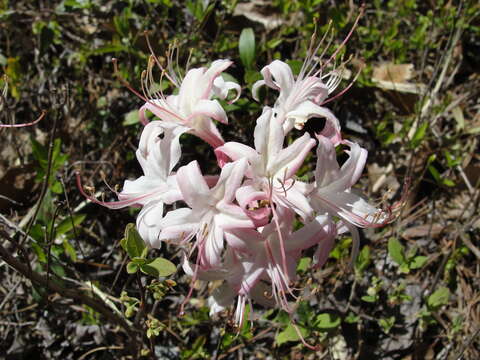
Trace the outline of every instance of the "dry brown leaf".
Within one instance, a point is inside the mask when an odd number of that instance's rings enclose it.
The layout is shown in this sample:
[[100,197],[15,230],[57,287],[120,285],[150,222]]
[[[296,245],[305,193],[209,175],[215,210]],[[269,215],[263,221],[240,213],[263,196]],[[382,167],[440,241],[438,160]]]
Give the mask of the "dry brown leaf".
[[234,16],[243,16],[252,21],[262,24],[266,30],[270,31],[284,24],[293,25],[300,24],[303,20],[303,14],[298,12],[291,14],[287,20],[281,16],[282,14],[274,7],[270,1],[260,0],[254,0],[249,2],[237,4],[234,10]]
[[387,90],[392,90],[405,93],[421,94],[427,87],[423,84],[407,82],[412,79],[414,68],[413,64],[398,64],[386,63],[381,65],[374,67],[373,72],[372,81],[380,88]]
[[436,223],[434,224],[425,224],[412,227],[408,228],[402,233],[402,237],[406,239],[425,237],[429,236],[433,238],[438,237],[444,228],[442,225]]

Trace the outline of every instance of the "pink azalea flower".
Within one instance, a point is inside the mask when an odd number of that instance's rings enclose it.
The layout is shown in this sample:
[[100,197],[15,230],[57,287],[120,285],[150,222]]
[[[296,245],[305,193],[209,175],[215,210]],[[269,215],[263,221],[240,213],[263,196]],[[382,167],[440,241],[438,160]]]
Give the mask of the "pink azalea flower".
[[[279,95],[274,105],[275,118],[283,125],[284,132],[287,133],[294,127],[298,129],[303,129],[305,123],[312,117],[321,117],[326,119],[325,127],[321,134],[329,138],[334,144],[338,144],[341,140],[340,127],[338,120],[330,110],[322,106],[329,94],[333,92],[340,82],[341,78],[338,73],[334,71],[326,75],[321,76],[321,71],[307,70],[308,65],[305,65],[296,80],[289,65],[279,60],[274,60],[271,64],[266,66],[261,70],[264,80],[260,80],[255,83],[253,87],[253,97],[258,100],[258,91],[259,87],[265,85],[271,88],[279,91]],[[321,80],[329,78],[326,84]]]
[[[220,74],[233,63],[228,60],[215,60],[208,69],[203,67],[189,70],[179,87],[178,95],[164,96],[162,92],[153,92],[148,91],[154,84],[152,74],[152,70],[155,60],[150,58],[147,74],[144,78],[144,90],[146,103],[140,108],[140,117],[143,124],[148,122],[144,111],[149,110],[156,116],[164,121],[180,124],[189,128],[191,133],[201,138],[215,148],[223,144],[223,139],[212,120],[213,119],[223,123],[228,123],[227,115],[218,101],[210,99],[214,95],[223,100],[227,97],[229,90],[235,90],[238,94],[233,101],[237,100],[240,94],[240,86],[232,82],[224,81]],[[175,79],[166,75],[175,83]]]
[[[292,232],[294,213],[286,208],[280,211],[280,234],[276,224],[272,222],[258,231],[253,229],[231,229],[225,232],[225,236],[228,246],[224,255],[224,261],[220,266],[213,268],[191,264],[185,257],[183,267],[184,271],[195,279],[209,281],[224,280],[224,283],[213,292],[209,299],[210,313],[212,315],[227,308],[237,300],[235,316],[235,323],[241,325],[244,315],[245,304],[253,299],[256,303],[270,308],[276,305],[287,311],[290,311],[287,297],[288,293],[293,294],[289,286],[296,278],[296,266],[303,250],[317,244],[331,243],[336,234],[334,225],[325,214],[318,217],[296,232]],[[288,265],[287,272],[282,266],[284,250],[287,257]],[[284,249],[280,237],[284,238]]]
[[352,233],[354,247],[353,258],[357,255],[359,243],[359,235],[356,227],[381,227],[393,219],[390,213],[371,205],[351,189],[361,176],[367,157],[367,150],[352,142],[344,141],[350,148],[348,160],[340,167],[337,161],[334,145],[326,138],[318,135],[319,144],[317,148],[317,159],[314,188],[309,195],[313,207],[318,213],[341,217],[343,225]]
[[[292,178],[300,167],[311,148],[315,145],[315,141],[306,133],[287,147],[283,148],[285,135],[282,129],[282,125],[273,118],[273,110],[267,107],[257,121],[254,134],[255,149],[237,142],[229,142],[217,148],[215,152],[222,166],[224,157],[234,160],[246,158],[250,165],[246,174],[250,179],[237,191],[237,200],[244,209],[249,210],[256,207],[257,202],[262,200],[293,209],[304,219],[311,217],[312,210],[305,196],[307,185]],[[258,218],[257,225],[268,222],[268,213],[260,209],[248,212],[254,218]]]
[[196,236],[195,247],[198,251],[197,259],[198,264],[207,268],[218,266],[221,262],[221,255],[224,248],[224,231],[233,228],[247,228],[255,226],[251,220],[239,206],[234,204],[235,192],[242,182],[247,166],[245,158],[225,165],[215,186],[210,189],[201,173],[198,163],[194,161],[178,170],[177,175],[177,182],[183,198],[189,208],[181,208],[168,212],[164,218],[158,221],[161,232],[158,236],[159,240],[167,240],[179,243],[184,243]]
[[136,156],[142,168],[144,175],[133,181],[126,179],[122,191],[118,193],[119,201],[108,202],[100,201],[84,192],[80,182],[80,177],[76,176],[80,190],[87,198],[96,203],[112,209],[118,209],[130,206],[139,206],[143,207],[137,218],[137,228],[144,241],[152,247],[159,247],[160,243],[157,237],[159,231],[158,226],[158,219],[163,216],[163,203],[170,204],[175,201],[183,199],[178,187],[175,174],[171,172],[179,160],[181,153],[179,138],[188,128],[165,122],[153,121],[144,127],[140,140],[139,147],[136,152]]

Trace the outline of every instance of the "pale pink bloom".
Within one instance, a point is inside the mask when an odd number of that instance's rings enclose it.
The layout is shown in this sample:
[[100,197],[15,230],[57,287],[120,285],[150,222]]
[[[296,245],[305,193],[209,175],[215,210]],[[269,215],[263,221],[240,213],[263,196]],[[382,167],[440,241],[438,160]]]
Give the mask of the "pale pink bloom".
[[163,216],[163,203],[170,204],[183,198],[178,187],[175,175],[172,171],[181,156],[181,150],[179,140],[180,136],[188,130],[188,128],[167,122],[153,121],[144,127],[140,140],[139,147],[136,152],[136,156],[142,168],[144,175],[135,180],[126,180],[122,190],[118,195],[119,201],[108,202],[100,201],[95,198],[84,193],[83,188],[80,183],[79,176],[77,178],[81,192],[89,199],[94,202],[112,209],[118,209],[130,206],[143,206],[137,218],[137,228],[144,241],[152,247],[159,247],[160,243],[158,239],[158,219]]
[[344,141],[350,148],[348,160],[340,167],[337,161],[334,145],[326,138],[318,135],[317,160],[314,187],[309,196],[313,208],[320,214],[340,217],[343,221],[338,225],[344,225],[352,234],[354,247],[353,256],[357,254],[359,242],[359,235],[356,227],[366,228],[371,227],[382,227],[392,219],[390,213],[371,205],[352,190],[352,186],[357,182],[362,173],[367,157],[367,150],[352,142]]
[[234,204],[235,194],[243,179],[247,166],[245,158],[235,162],[227,164],[223,167],[218,181],[214,187],[210,188],[202,175],[197,161],[193,161],[189,164],[179,169],[177,173],[177,182],[184,201],[189,207],[177,209],[169,212],[158,223],[160,229],[159,240],[166,240],[182,244],[196,236],[194,249],[198,249],[197,263],[208,268],[218,266],[221,262],[221,257],[224,246],[224,232],[229,229],[236,228],[247,228],[255,226],[251,220],[239,206]]
[[284,149],[283,145],[285,136],[283,132],[281,124],[272,117],[273,113],[271,108],[265,107],[262,115],[258,118],[254,133],[254,139],[255,149],[243,144],[235,142],[228,142],[214,151],[220,160],[220,165],[224,164],[222,159],[227,158],[234,160],[244,158],[248,159],[249,166],[246,176],[250,178],[236,193],[239,204],[254,218],[258,216],[260,225],[268,220],[268,213],[261,209],[251,210],[257,207],[255,204],[263,200],[294,209],[304,220],[312,216],[312,210],[305,196],[307,185],[292,178],[293,177],[316,142],[306,133]]
[[303,250],[324,242],[330,243],[336,234],[335,226],[327,216],[320,215],[297,231],[293,232],[294,212],[288,209],[278,208],[278,221],[274,221],[259,230],[249,229],[234,229],[226,232],[226,239],[229,246],[235,250],[237,262],[243,263],[242,270],[234,280],[227,279],[231,287],[236,291],[239,296],[248,296],[259,282],[266,282],[270,287],[269,295],[273,298],[278,306],[289,312],[287,294],[289,293],[293,295],[289,285],[296,280],[296,267]]
[[243,278],[248,274],[253,265],[253,258],[236,252],[233,248],[227,247],[223,257],[222,265],[215,268],[208,268],[190,263],[185,255],[184,257],[183,268],[186,274],[191,276],[193,281],[197,279],[205,281],[213,281],[224,280],[223,284],[214,290],[208,300],[211,315],[224,310],[234,303],[236,297],[237,299],[237,310],[235,316],[235,324],[242,324],[245,302],[252,299],[257,303],[269,308],[273,307],[275,304],[272,297],[265,297],[269,289],[267,284],[263,282],[258,282],[250,288],[242,291],[241,287]]
[[[326,119],[325,126],[321,134],[329,138],[334,144],[338,144],[341,140],[339,121],[330,110],[322,106],[329,94],[333,92],[338,85],[341,79],[335,71],[322,76],[321,70],[314,71],[314,70],[307,71],[311,59],[309,58],[302,68],[300,74],[295,78],[289,65],[281,61],[277,60],[266,66],[261,70],[264,80],[260,80],[255,83],[253,87],[253,97],[258,100],[258,91],[259,87],[265,85],[271,88],[279,91],[279,95],[274,105],[275,118],[283,125],[284,132],[287,133],[294,127],[298,129],[302,129],[307,120],[313,117],[320,117]],[[322,82],[326,78],[328,78],[327,83]]]
[[[272,117],[273,113],[271,109],[266,107],[262,115],[257,121],[254,133],[254,139],[255,149],[236,142],[229,142],[221,147],[217,148],[215,152],[220,159],[225,157],[235,160],[245,157],[249,161],[250,167],[246,174],[250,179],[237,192],[237,199],[240,205],[246,209],[254,207],[254,203],[263,200],[271,201],[285,207],[292,208],[305,219],[311,216],[312,210],[304,195],[307,189],[304,183],[294,180],[293,177],[302,164],[310,149],[315,145],[315,141],[306,133],[284,149],[283,145],[285,136],[281,125]],[[260,209],[251,213],[264,213]]]
[[240,94],[240,86],[232,82],[224,81],[220,74],[233,63],[228,60],[215,60],[209,68],[202,67],[189,70],[180,85],[178,95],[165,96],[159,91],[151,93],[148,89],[152,87],[153,81],[151,75],[152,60],[150,60],[148,74],[144,80],[145,84],[144,88],[146,103],[140,108],[140,116],[142,123],[148,122],[144,111],[149,110],[156,116],[164,121],[180,124],[189,128],[191,133],[201,138],[215,148],[223,144],[223,139],[212,120],[213,119],[223,123],[228,123],[227,115],[218,101],[210,99],[214,95],[223,100],[227,97],[229,90],[237,91],[237,96],[233,101],[237,100]]

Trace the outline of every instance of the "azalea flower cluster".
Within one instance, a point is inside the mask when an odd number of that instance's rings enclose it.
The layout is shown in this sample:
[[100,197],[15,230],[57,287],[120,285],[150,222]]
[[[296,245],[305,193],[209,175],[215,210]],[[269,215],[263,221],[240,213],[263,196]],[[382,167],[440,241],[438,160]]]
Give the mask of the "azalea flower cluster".
[[[359,237],[357,227],[379,227],[390,221],[391,214],[368,203],[351,188],[362,174],[368,152],[356,143],[342,139],[339,121],[325,105],[341,80],[338,69],[326,72],[313,54],[308,56],[298,76],[294,76],[291,67],[278,59],[261,69],[263,79],[253,85],[253,97],[257,100],[259,87],[265,86],[279,93],[273,106],[265,106],[256,122],[253,147],[237,142],[225,142],[214,122],[228,123],[227,114],[219,101],[231,97],[235,102],[240,96],[240,85],[223,79],[222,74],[233,62],[226,60],[215,60],[210,66],[190,69],[182,80],[161,66],[162,74],[178,87],[178,94],[165,96],[162,92],[149,91],[154,87],[152,68],[159,62],[153,55],[142,77],[144,105],[140,108],[140,118],[144,125],[136,155],[144,174],[134,181],[126,180],[117,202],[107,203],[91,199],[111,208],[134,206],[142,207],[136,222],[139,234],[151,248],[160,248],[163,242],[184,248],[183,270],[195,280],[221,280],[223,284],[214,290],[209,299],[212,314],[223,310],[236,301],[235,321],[241,323],[246,303],[252,300],[265,306],[277,306],[287,311],[292,309],[289,301],[295,297],[292,286],[296,280],[296,265],[307,249],[313,248],[314,266],[323,266],[338,234],[350,232],[354,246],[353,255],[358,251]],[[219,169],[219,175],[204,175],[197,160],[181,165],[181,134],[198,136],[213,147]],[[285,140],[293,128],[301,130],[310,118],[326,118],[325,128],[313,137],[306,132],[288,145]],[[300,181],[297,175],[307,155],[316,148],[316,165],[313,182]],[[337,146],[347,149],[348,158],[341,167],[337,160]],[[158,119],[149,122],[146,111],[153,113]]]

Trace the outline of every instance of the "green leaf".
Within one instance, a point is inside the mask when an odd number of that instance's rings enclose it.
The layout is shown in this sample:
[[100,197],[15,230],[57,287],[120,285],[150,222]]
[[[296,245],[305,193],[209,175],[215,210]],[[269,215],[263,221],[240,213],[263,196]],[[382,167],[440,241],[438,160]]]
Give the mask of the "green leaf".
[[269,49],[273,49],[278,46],[283,42],[283,39],[279,38],[280,39],[272,39],[267,42],[266,45]]
[[[299,341],[300,339],[295,328],[294,327],[290,322],[285,329],[276,335],[275,340],[275,341],[277,345],[281,345],[287,342],[294,341]],[[308,336],[309,332],[308,329],[305,328],[301,326],[297,325],[298,328],[301,334],[304,338]]]
[[226,349],[230,347],[233,343],[237,337],[235,334],[231,333],[226,333],[222,336],[221,341],[221,347],[222,349]]
[[148,260],[144,258],[140,257],[135,257],[131,259],[133,263],[134,263],[139,266],[143,265],[148,263]]
[[428,259],[428,257],[424,256],[415,256],[412,261],[409,265],[410,269],[416,269],[420,268],[424,266]]
[[304,257],[302,258],[301,258],[297,266],[297,272],[306,272],[310,266],[311,264],[311,258],[309,257]]
[[31,246],[37,255],[39,261],[43,263],[45,263],[47,262],[47,258],[45,253],[41,247],[37,243],[33,242],[31,242]]
[[[58,181],[54,181],[51,185],[50,187],[51,191],[55,193],[56,194],[61,194],[63,193],[63,189],[62,184]],[[50,181],[52,178],[51,176]]]
[[242,30],[239,41],[239,51],[241,60],[243,64],[247,69],[251,69],[253,62],[255,58],[255,38],[254,33],[252,28],[246,28]]
[[402,263],[399,267],[399,272],[403,274],[409,274],[411,269],[410,268],[410,264],[406,262],[404,263]]
[[139,117],[138,110],[134,110],[125,114],[123,123],[122,124],[123,126],[127,126],[134,125],[139,123]]
[[373,303],[377,301],[378,300],[378,296],[376,295],[364,295],[366,296],[362,296],[361,299],[362,300],[366,302]]
[[152,276],[159,277],[165,277],[170,275],[176,272],[176,267],[173,263],[166,259],[158,257],[144,264],[140,265],[140,270],[144,273]]
[[109,45],[102,46],[89,52],[88,55],[102,55],[108,53],[129,52],[129,48],[120,44],[107,44]]
[[417,129],[413,136],[411,141],[410,142],[411,147],[414,148],[419,146],[423,140],[426,134],[427,128],[428,130],[429,123],[428,121],[424,121]]
[[72,216],[74,217],[69,217],[65,219],[58,224],[56,228],[56,237],[58,237],[70,231],[75,227],[81,224],[84,220],[86,216],[85,214],[79,214],[77,215]]
[[45,147],[32,137],[30,140],[31,140],[32,151],[33,155],[43,169],[47,168],[48,153]]
[[357,323],[360,321],[360,317],[352,312],[349,312],[347,316],[344,319],[345,322],[350,324]]
[[315,314],[314,310],[307,301],[300,301],[298,304],[297,311],[296,311],[298,316],[299,322],[300,324],[305,325],[310,324],[311,320],[313,320]]
[[392,317],[380,319],[379,322],[380,326],[383,328],[384,332],[388,334],[395,323],[395,318],[394,316],[390,316]]
[[454,187],[456,185],[454,181],[450,179],[446,178],[445,178],[443,179],[442,180],[442,184],[449,187]]
[[429,171],[432,176],[436,182],[441,184],[442,182],[442,178],[439,172],[434,165],[429,165],[428,168]]
[[76,262],[77,261],[77,257],[76,252],[74,248],[67,239],[64,239],[63,242],[63,246],[66,254],[70,257],[72,261]]
[[368,246],[364,246],[360,252],[355,262],[355,269],[359,275],[360,274],[363,273],[363,272],[369,265],[371,261],[370,256],[370,250]]
[[262,76],[261,75],[258,71],[250,70],[247,69],[244,76],[244,79],[247,84],[252,84],[257,81],[260,80],[261,80]]
[[442,287],[438,289],[427,298],[427,306],[432,309],[436,309],[442,306],[447,304],[449,299],[450,293],[449,289],[445,287]]
[[297,60],[287,60],[286,63],[290,66],[292,71],[294,75],[298,75],[299,74],[303,64],[303,61]]
[[393,237],[389,239],[388,244],[388,252],[390,256],[398,265],[403,265],[401,264],[405,263],[404,248],[402,244],[395,238]]
[[133,262],[129,262],[126,267],[127,273],[132,274],[136,273],[138,270],[138,266],[137,264]]
[[476,126],[478,127],[469,128],[466,132],[468,133],[466,134],[470,134],[474,135],[480,133],[480,126]]
[[66,275],[65,271],[61,265],[57,263],[55,263],[51,265],[50,268],[57,276],[61,278],[65,276]]
[[338,315],[329,313],[322,313],[324,314],[320,314],[316,317],[314,326],[318,329],[321,330],[331,330],[336,328],[340,325],[341,321],[340,317]]
[[142,254],[144,254],[145,244],[143,240],[138,233],[133,223],[129,223],[125,229],[125,236],[120,243],[122,247],[127,253],[131,259],[138,257],[142,257]]

